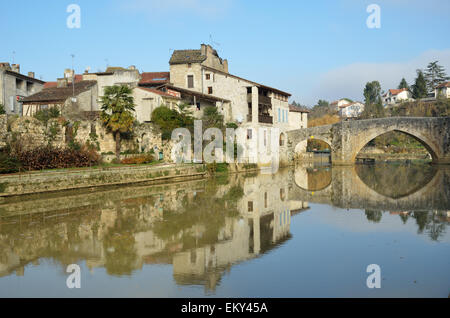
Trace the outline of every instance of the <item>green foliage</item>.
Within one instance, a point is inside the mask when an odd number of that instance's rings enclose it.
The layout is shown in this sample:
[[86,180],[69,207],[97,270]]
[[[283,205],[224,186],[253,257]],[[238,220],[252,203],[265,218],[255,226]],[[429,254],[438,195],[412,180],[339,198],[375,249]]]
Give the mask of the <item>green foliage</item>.
[[313,106],[308,116],[311,119],[315,119],[320,118],[327,115],[331,115],[337,112],[335,111],[337,110],[331,108],[328,101],[323,100],[319,100],[316,105]]
[[402,79],[399,85],[398,84],[398,89],[408,89],[408,90],[410,89],[408,84],[405,79],[406,78],[402,78]]
[[4,106],[1,102],[0,104],[0,115],[6,114],[6,111]]
[[216,106],[209,106],[204,109],[202,120],[203,124],[203,129],[205,130],[209,128],[217,128],[223,130],[224,127],[223,122],[224,118],[222,114],[220,114]]
[[121,134],[126,134],[131,132],[133,127],[134,121],[133,110],[134,112],[134,100],[132,96],[132,89],[125,85],[118,86],[117,84],[113,86],[105,87],[104,96],[101,97],[101,105],[102,112],[100,117],[107,129],[114,134],[116,142],[116,155],[118,159],[120,156],[120,140]]
[[433,93],[436,86],[449,80],[449,77],[446,75],[445,68],[439,65],[438,66],[438,61],[433,61],[428,64],[427,68],[424,73],[424,76],[426,81],[428,92]]
[[421,70],[417,70],[417,77],[413,86],[412,87],[412,94],[414,99],[418,99],[427,97],[427,83],[423,73]]
[[54,107],[50,108],[41,110],[36,112],[33,117],[37,119],[46,125],[47,125],[48,121],[51,119],[60,117],[60,112],[58,108]]
[[193,123],[194,119],[189,110],[188,109],[188,105],[184,104],[178,105],[178,110],[169,108],[164,105],[157,107],[152,113],[152,122],[160,129],[162,136],[162,140],[169,140],[171,137],[172,131],[177,128],[186,128],[193,132]]
[[365,104],[367,108],[367,104],[368,105],[377,103],[380,100],[381,96],[381,86],[379,82],[377,81],[373,81],[371,82],[367,82],[364,91]]
[[228,128],[237,129],[238,127],[239,126],[235,123],[233,122],[228,123],[226,124],[226,128]]
[[3,151],[1,152],[0,153],[0,174],[12,173],[19,172],[22,167],[22,166],[19,160],[13,156],[11,156],[7,151]]

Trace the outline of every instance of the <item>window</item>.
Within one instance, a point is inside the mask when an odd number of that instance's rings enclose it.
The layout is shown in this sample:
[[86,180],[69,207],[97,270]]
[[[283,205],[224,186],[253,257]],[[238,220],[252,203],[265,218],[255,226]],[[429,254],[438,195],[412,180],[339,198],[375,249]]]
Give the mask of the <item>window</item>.
[[197,110],[200,110],[200,102],[197,102],[196,104]]
[[247,129],[247,139],[252,139],[252,129]]
[[187,78],[188,84],[188,88],[194,88],[194,76],[192,75],[188,75]]
[[284,146],[284,141],[285,137],[283,133],[280,134],[279,144],[280,146]]
[[191,68],[191,63],[188,63],[188,68]]
[[204,76],[206,76],[206,80],[210,80],[210,74],[208,73]]
[[247,87],[247,94],[251,94],[252,92],[252,87]]
[[208,94],[213,94],[213,88],[212,87],[208,87]]
[[279,123],[280,121],[281,123],[281,110],[282,109],[278,108],[278,119],[277,117]]
[[253,201],[248,201],[248,212],[253,212]]
[[264,205],[266,209],[268,205],[267,198],[268,200],[267,192],[265,192],[264,195]]

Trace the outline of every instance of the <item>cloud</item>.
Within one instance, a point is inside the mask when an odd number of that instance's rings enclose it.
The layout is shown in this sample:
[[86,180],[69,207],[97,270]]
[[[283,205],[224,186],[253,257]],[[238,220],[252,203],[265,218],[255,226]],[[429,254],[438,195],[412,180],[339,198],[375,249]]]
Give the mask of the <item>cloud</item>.
[[423,69],[432,61],[438,60],[440,65],[444,66],[448,74],[450,71],[450,49],[444,50],[428,50],[417,57],[404,62],[366,63],[355,63],[337,68],[329,71],[320,76],[315,86],[312,87],[311,93],[303,98],[308,104],[313,105],[318,99],[333,100],[345,97],[357,100],[363,100],[363,88],[367,82],[375,80],[379,81],[383,90],[387,90],[391,88],[396,88],[403,76],[409,84],[413,83],[416,76],[416,69]]
[[188,17],[192,15],[209,18],[218,16],[227,12],[232,4],[232,0],[223,0],[221,1],[213,0],[141,0],[132,0],[127,2],[124,8],[135,12],[145,13],[154,18],[159,18],[166,17],[169,15],[182,14]]

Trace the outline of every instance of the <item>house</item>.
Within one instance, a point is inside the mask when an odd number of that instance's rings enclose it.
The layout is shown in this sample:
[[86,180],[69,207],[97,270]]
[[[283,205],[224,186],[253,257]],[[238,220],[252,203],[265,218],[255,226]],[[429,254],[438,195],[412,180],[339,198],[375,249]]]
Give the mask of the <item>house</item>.
[[450,82],[444,82],[446,83],[442,83],[435,87],[435,97],[437,98],[442,97],[446,98],[450,98]]
[[172,109],[177,107],[181,100],[181,95],[179,92],[170,90],[164,91],[153,88],[147,87],[139,86],[133,89],[133,95],[135,106],[135,115],[137,120],[142,123],[151,121],[151,115],[154,109],[162,105],[164,105]]
[[151,88],[156,88],[162,86],[160,85],[169,84],[170,82],[170,72],[144,72],[141,74],[141,78],[138,84],[139,86]]
[[[291,94],[229,73],[227,60],[222,59],[214,49],[209,45],[202,44],[200,49],[194,50],[174,50],[170,60],[170,78],[171,88],[175,90],[183,90],[184,95],[191,94],[194,98],[193,103],[200,115],[204,104],[215,104],[224,116],[225,122],[235,122],[245,127],[278,127],[282,132],[292,128],[289,123],[289,108],[288,99]],[[298,123],[300,129],[301,122]]]
[[4,105],[6,113],[11,114],[15,114],[22,115],[22,102],[23,98],[30,96],[42,90],[44,86],[45,82],[35,78],[34,72],[28,72],[27,76],[20,73],[20,65],[18,64],[0,63],[0,103]]
[[330,103],[330,108],[334,110],[339,111],[340,107],[346,105],[348,105],[352,103],[353,102],[346,98],[342,98],[342,99],[337,100]]
[[307,128],[307,117],[309,112],[310,111],[305,108],[292,105],[289,105],[289,123],[290,129],[288,130],[293,130],[301,128]]
[[84,81],[95,81],[98,83],[97,87],[98,91],[97,93],[99,97],[103,96],[105,87],[109,86],[120,85],[126,85],[132,88],[137,87],[139,82],[141,81],[141,76],[135,66],[129,66],[128,68],[118,67],[109,67],[103,72],[90,73],[86,72],[83,74],[82,79]]
[[364,110],[365,105],[363,103],[359,102],[353,102],[349,104],[345,104],[339,107],[339,116],[342,118],[355,118],[359,117]]
[[406,88],[402,88],[404,89],[390,89],[384,94],[382,96],[383,105],[386,107],[387,106],[396,104],[402,102],[411,101],[412,99],[412,93]]
[[37,112],[44,109],[57,108],[65,116],[69,118],[79,118],[84,115],[88,116],[91,113],[99,110],[98,104],[97,85],[97,81],[86,81],[84,80],[74,83],[67,78],[62,78],[58,80],[56,87],[52,87],[46,88],[37,93],[22,99],[23,107],[23,116],[32,116]]

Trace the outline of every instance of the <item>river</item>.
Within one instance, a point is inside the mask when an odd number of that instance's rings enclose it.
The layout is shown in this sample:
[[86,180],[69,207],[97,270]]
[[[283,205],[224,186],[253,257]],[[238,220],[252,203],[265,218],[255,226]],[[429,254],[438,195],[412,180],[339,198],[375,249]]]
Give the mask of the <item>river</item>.
[[[301,166],[281,170],[274,174],[236,174],[210,179],[149,186],[137,185],[10,198],[0,202],[0,297],[407,297],[448,297],[450,290],[450,234],[448,230],[450,219],[450,169],[418,164],[376,164],[342,168],[326,166]],[[80,271],[80,288],[68,288],[67,281],[70,274],[66,270],[70,264],[78,264]],[[367,282],[371,263],[379,267],[380,288],[369,288]]]

